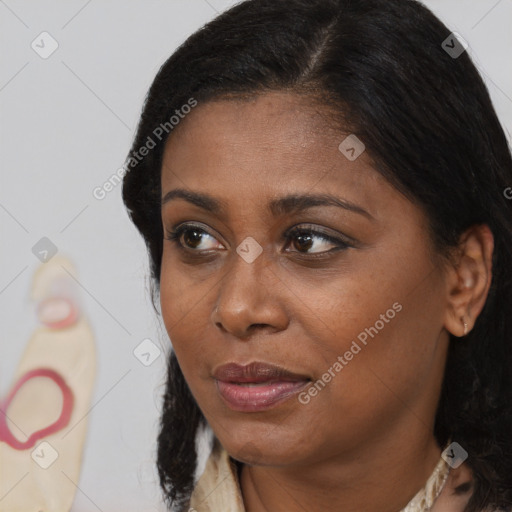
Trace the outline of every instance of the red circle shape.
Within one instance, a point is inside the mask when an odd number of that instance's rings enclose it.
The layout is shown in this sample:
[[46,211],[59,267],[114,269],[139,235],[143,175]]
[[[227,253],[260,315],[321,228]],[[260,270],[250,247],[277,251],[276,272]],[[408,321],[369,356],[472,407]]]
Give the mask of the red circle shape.
[[[45,368],[39,368],[27,372],[20,378],[4,401],[0,402],[0,441],[3,441],[16,450],[24,450],[32,448],[38,440],[61,430],[69,423],[73,409],[74,399],[72,391],[66,383],[62,376],[53,369]],[[12,433],[7,424],[6,411],[19,390],[26,382],[37,377],[44,377],[49,378],[55,382],[59,387],[61,391],[63,399],[63,404],[61,413],[58,419],[50,425],[31,434],[25,442],[19,441]]]

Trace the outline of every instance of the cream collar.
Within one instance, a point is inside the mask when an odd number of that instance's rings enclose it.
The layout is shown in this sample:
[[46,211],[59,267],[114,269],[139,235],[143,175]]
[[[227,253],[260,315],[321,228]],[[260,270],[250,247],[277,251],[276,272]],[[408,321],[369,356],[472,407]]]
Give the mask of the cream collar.
[[[213,512],[246,512],[244,505],[235,462],[231,458],[215,437],[213,448],[202,475],[197,483],[191,496],[190,511]],[[419,491],[401,512],[428,512],[441,492],[447,480],[450,468],[442,457],[424,487]]]

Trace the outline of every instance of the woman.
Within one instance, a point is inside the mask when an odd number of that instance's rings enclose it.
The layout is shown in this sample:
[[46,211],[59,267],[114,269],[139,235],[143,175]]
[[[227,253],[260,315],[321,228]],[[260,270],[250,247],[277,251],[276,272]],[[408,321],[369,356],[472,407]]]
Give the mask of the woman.
[[[177,510],[217,511],[453,511],[512,510],[512,350],[512,204],[504,192],[512,183],[512,160],[486,88],[461,43],[428,9],[413,0],[248,0],[228,10],[192,36],[164,63],[149,91],[126,168],[122,197],[148,247],[155,296],[160,295],[161,314],[172,344],[158,446],[158,470],[167,502]],[[203,429],[213,434],[213,447],[202,477],[196,482],[196,439]]]

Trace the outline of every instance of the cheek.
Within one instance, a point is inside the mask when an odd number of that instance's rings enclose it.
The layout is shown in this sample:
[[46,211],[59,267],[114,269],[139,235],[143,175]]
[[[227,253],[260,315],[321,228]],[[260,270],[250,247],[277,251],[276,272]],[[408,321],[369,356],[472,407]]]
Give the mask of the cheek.
[[443,307],[442,297],[443,283],[438,270],[418,252],[406,265],[391,264],[395,258],[382,257],[362,268],[330,280],[315,288],[301,289],[297,283],[294,293],[305,298],[303,312],[298,314],[307,338],[315,342],[310,346],[309,357],[317,373],[315,378],[330,382],[322,391],[324,405],[340,400],[361,410],[371,404],[400,403],[401,397],[411,397],[434,376],[438,374],[439,355],[437,342],[442,325]]
[[[163,321],[170,340],[181,364],[183,357],[190,357],[190,350],[195,344],[190,342],[198,337],[194,333],[199,323],[204,320],[204,314],[201,310],[201,302],[197,296],[197,287],[191,287],[184,273],[177,270],[176,266],[163,260],[160,283],[160,301]],[[188,350],[182,350],[186,346]]]
[[[435,320],[424,311],[423,316],[418,314],[417,304],[411,302],[409,296],[399,302],[403,309],[399,310],[398,301],[392,304],[396,306],[396,315],[390,314],[390,310],[384,308],[388,305],[385,301],[382,308],[373,309],[372,319],[366,325],[362,324],[356,329],[346,333],[341,371],[337,375],[325,397],[324,407],[320,406],[318,412],[329,410],[333,424],[350,424],[355,428],[369,428],[373,424],[382,424],[389,419],[398,417],[408,409],[416,408],[423,400],[422,396],[435,388],[442,378],[442,355],[437,342],[438,334]],[[331,407],[336,403],[340,407]],[[383,312],[384,320],[380,316]]]
[[170,251],[166,254],[165,248],[164,250],[162,261],[160,285],[160,299],[162,314],[169,336],[176,327],[185,325],[192,326],[200,321],[204,321],[205,313],[205,302],[208,298],[209,286],[202,286],[200,280],[195,278],[191,270],[187,271],[177,259],[175,255],[167,255]]
[[321,279],[315,279],[312,283],[305,280],[297,279],[286,284],[292,292],[290,298],[295,319],[300,323],[305,334],[304,338],[313,341],[311,348],[323,355],[326,362],[333,362],[338,355],[342,355],[350,348],[352,341],[358,340],[363,348],[365,340],[370,339],[372,334],[388,332],[401,308],[400,304],[395,304],[400,294],[391,289],[382,278],[379,282],[371,271],[340,273]]
[[212,283],[198,279],[190,272],[184,271],[177,262],[170,259],[162,261],[162,267],[160,285],[160,298],[162,317],[167,333],[185,378],[193,393],[202,384],[210,378],[206,364],[215,354],[215,346],[212,345],[213,334],[211,317],[214,294]]

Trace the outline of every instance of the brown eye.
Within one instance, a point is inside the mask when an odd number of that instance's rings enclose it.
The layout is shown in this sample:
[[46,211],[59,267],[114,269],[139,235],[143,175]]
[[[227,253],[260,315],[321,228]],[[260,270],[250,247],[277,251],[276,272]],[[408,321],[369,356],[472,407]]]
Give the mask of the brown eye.
[[301,250],[307,251],[314,245],[313,240],[314,237],[310,234],[299,234],[294,238],[294,242],[293,243],[294,247],[301,251],[303,251]]
[[184,241],[186,246],[193,248],[196,248],[200,244],[204,231],[194,228],[192,229],[185,229],[182,233],[182,237]]
[[[217,240],[209,233],[205,230],[195,225],[181,225],[173,231],[166,231],[166,239],[171,241],[184,250],[196,251],[197,252],[206,251],[217,248],[221,244],[213,242],[208,245],[208,239],[215,241]],[[201,247],[201,244],[206,245],[206,247]]]
[[352,245],[342,238],[335,237],[317,229],[308,229],[305,227],[296,227],[287,234],[286,238],[291,241],[291,245],[297,250],[292,252],[297,252],[308,255],[318,255],[352,247]]

